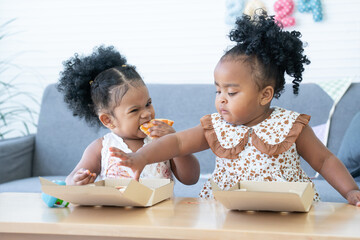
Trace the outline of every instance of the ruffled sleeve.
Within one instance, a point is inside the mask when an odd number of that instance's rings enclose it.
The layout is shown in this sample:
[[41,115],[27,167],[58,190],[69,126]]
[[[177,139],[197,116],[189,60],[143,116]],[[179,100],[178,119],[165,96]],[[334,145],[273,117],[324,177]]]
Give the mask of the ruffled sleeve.
[[288,134],[283,141],[277,144],[270,144],[266,143],[261,139],[257,136],[255,132],[253,132],[251,136],[252,138],[252,144],[261,152],[265,154],[272,155],[277,155],[282,153],[288,150],[295,142],[305,126],[309,123],[310,119],[310,116],[305,114],[300,114],[295,121],[292,126]]
[[238,158],[239,153],[244,150],[246,143],[247,145],[248,139],[248,131],[245,135],[244,138],[242,138],[236,146],[231,148],[226,148],[222,147],[218,139],[212,123],[212,116],[210,115],[206,115],[200,119],[201,124],[204,130],[205,136],[206,139],[211,149],[216,156],[223,158],[234,159]]

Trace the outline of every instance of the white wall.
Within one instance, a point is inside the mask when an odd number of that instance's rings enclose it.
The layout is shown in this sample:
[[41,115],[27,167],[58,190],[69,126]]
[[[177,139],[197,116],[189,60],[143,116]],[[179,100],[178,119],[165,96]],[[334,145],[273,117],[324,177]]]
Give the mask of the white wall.
[[[215,65],[225,49],[230,43],[227,37],[230,28],[225,22],[225,0],[64,0],[0,0],[0,23],[16,18],[6,29],[9,35],[0,41],[0,56],[13,64],[8,70],[0,74],[2,79],[11,79],[18,75],[17,81],[21,82],[25,89],[33,91],[39,100],[45,86],[58,80],[59,72],[62,68],[62,62],[75,53],[89,53],[93,47],[100,44],[113,45],[128,58],[129,63],[136,65],[146,83],[213,83],[212,71]],[[360,81],[360,22],[358,14],[360,7],[360,0],[322,0],[324,15],[324,21],[315,23],[310,15],[296,11],[293,15],[298,23],[292,28],[302,32],[304,41],[308,42],[306,53],[312,62],[306,69],[303,82],[313,82],[351,77],[356,81]],[[274,14],[273,7],[275,0],[263,0],[270,14]]]

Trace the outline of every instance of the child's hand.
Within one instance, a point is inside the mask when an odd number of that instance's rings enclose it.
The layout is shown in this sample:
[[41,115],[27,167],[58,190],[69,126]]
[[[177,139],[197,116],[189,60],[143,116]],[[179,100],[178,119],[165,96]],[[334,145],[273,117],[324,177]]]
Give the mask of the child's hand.
[[140,157],[139,154],[135,153],[126,153],[115,147],[110,147],[109,150],[111,153],[109,154],[113,157],[117,157],[121,159],[121,162],[117,163],[117,165],[121,166],[125,166],[130,168],[133,170],[134,174],[134,178],[138,181],[140,177],[140,175],[146,164],[146,160],[145,159]]
[[170,126],[166,123],[161,121],[155,120],[152,122],[154,126],[149,129],[150,133],[150,136],[154,138],[161,137],[168,134],[175,133],[176,131]]
[[87,184],[92,183],[95,181],[96,177],[96,173],[91,173],[88,169],[82,168],[81,168],[74,174],[73,179],[75,185],[83,185]]
[[349,192],[348,192],[346,196],[347,200],[348,200],[349,204],[356,205],[354,206],[360,207],[360,191],[358,190],[353,190]]

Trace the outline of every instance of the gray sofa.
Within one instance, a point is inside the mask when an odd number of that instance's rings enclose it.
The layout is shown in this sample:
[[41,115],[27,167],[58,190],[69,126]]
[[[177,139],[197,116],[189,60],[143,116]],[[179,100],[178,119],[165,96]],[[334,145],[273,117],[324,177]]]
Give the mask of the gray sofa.
[[[37,133],[29,136],[4,140],[0,141],[0,192],[41,192],[38,176],[43,176],[49,179],[65,179],[78,162],[86,146],[95,139],[104,135],[108,130],[88,127],[84,122],[72,116],[63,101],[54,84],[48,86],[44,92],[39,119]],[[156,112],[157,117],[175,120],[174,128],[178,131],[197,125],[202,116],[216,111],[214,106],[215,90],[214,85],[186,84],[179,85],[165,84],[148,84],[149,89]],[[272,104],[312,115],[310,125],[315,126],[325,122],[332,103],[331,99],[317,84],[301,84],[300,93],[297,97],[292,94],[291,86],[287,85],[285,91],[279,100],[274,100]],[[333,153],[337,153],[345,132],[353,116],[360,111],[360,83],[353,83],[337,106],[331,123],[328,146]],[[187,186],[175,181],[174,196],[196,197],[205,181],[210,175],[214,168],[215,157],[210,150],[196,153],[201,165],[201,177],[196,185]],[[325,180],[319,177],[314,181],[323,201],[346,202]],[[303,166],[310,176],[315,176],[314,171],[303,161]],[[356,179],[359,185],[360,179]]]

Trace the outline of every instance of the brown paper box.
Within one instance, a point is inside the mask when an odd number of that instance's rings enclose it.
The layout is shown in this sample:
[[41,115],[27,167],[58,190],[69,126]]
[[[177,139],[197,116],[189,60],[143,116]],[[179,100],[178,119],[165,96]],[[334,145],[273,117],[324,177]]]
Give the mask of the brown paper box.
[[308,212],[311,207],[314,195],[314,190],[312,182],[267,182],[245,181],[241,181],[230,189],[228,190],[221,190],[213,181],[212,184],[214,198],[222,203],[227,208],[233,210],[260,211],[270,211],[293,212]]
[[[132,179],[109,179],[98,181],[92,184],[77,186],[63,185],[59,185],[50,181],[40,177],[40,181],[43,192],[49,195],[74,204],[95,206],[93,205],[112,206],[125,206],[148,207],[171,197],[172,198],[174,182],[169,179],[142,179],[138,182]],[[115,187],[123,187],[123,190],[120,190]]]

